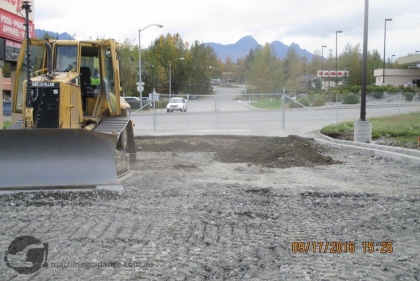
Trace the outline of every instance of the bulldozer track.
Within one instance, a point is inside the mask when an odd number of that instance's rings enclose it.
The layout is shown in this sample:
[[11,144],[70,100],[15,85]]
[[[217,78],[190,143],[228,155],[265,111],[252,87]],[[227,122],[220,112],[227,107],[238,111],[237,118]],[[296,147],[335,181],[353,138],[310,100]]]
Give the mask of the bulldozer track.
[[131,120],[127,117],[105,117],[98,125],[94,130],[94,131],[107,134],[112,134],[116,135],[118,139],[121,134],[122,131],[127,127],[128,123]]
[[[126,132],[127,127],[131,119],[127,117],[105,117],[102,121],[94,130],[94,131],[106,134],[112,134],[117,136],[116,151],[116,157],[117,177],[120,178],[126,175],[130,170],[130,157],[128,154],[127,146],[123,147],[124,151],[120,151],[117,147],[119,142],[120,137],[123,136],[123,132]],[[134,138],[134,135],[130,136]]]

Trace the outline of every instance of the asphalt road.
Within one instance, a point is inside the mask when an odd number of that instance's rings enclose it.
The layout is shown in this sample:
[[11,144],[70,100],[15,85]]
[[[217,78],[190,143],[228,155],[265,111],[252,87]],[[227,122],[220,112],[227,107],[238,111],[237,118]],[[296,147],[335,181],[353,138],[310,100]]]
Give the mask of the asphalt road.
[[[177,112],[168,113],[163,109],[153,110],[136,113],[130,116],[136,125],[135,130],[135,136],[148,135],[200,134],[231,134],[277,136],[297,135],[304,136],[309,132],[333,123],[345,121],[357,121],[360,117],[360,105],[338,105],[308,108],[285,109],[283,125],[283,112],[279,110],[262,110],[251,107],[248,100],[238,100],[237,97],[243,92],[243,88],[229,88],[215,87],[215,96],[201,96],[198,100],[188,100],[188,109],[186,113]],[[378,116],[396,115],[420,110],[420,103],[405,104],[391,103],[387,104],[367,105],[366,114],[367,118]]]

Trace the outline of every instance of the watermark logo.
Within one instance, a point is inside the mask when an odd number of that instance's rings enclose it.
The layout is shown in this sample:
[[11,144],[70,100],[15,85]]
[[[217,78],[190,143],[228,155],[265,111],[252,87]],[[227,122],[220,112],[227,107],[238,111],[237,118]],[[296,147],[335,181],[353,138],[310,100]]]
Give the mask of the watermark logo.
[[15,238],[10,244],[7,251],[6,250],[4,260],[8,266],[21,274],[29,274],[33,273],[37,271],[42,267],[47,267],[48,265],[47,261],[48,251],[48,243],[41,243],[41,241],[36,238],[28,235]]

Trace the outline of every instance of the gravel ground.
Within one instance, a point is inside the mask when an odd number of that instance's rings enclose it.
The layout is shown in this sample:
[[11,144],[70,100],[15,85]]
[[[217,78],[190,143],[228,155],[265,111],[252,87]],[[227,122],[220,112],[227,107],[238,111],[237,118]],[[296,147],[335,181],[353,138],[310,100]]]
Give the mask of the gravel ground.
[[[420,280],[420,274],[420,172],[420,166],[401,163],[388,159],[327,149],[309,140],[297,137],[279,138],[267,138],[220,136],[206,136],[198,137],[177,136],[173,137],[145,137],[137,139],[138,161],[132,175],[123,181],[125,191],[120,194],[107,191],[31,193],[0,196],[0,246],[6,252],[12,240],[18,236],[30,235],[49,245],[48,266],[30,274],[19,274],[2,262],[0,268],[0,280]],[[109,262],[123,264],[117,267]]]

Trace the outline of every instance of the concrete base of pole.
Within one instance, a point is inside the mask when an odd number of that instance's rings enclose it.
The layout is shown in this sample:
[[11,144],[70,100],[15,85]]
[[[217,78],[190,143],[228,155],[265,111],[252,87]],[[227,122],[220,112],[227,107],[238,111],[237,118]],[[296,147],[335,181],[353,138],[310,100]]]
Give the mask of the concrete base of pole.
[[371,142],[372,134],[372,122],[370,121],[356,121],[354,124],[354,142],[370,143]]

